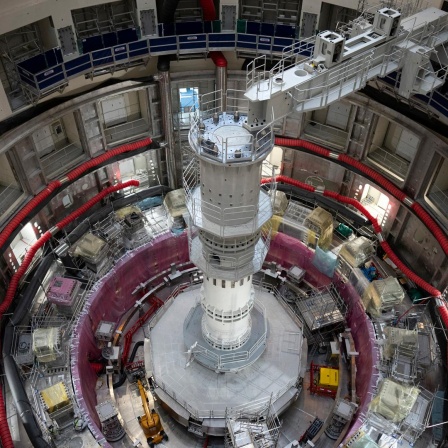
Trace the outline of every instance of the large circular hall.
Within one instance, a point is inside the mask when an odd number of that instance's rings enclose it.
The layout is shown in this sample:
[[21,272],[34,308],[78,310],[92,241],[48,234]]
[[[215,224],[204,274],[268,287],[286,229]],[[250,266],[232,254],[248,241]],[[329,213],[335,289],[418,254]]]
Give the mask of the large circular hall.
[[76,0],[70,3],[57,0],[17,1],[2,5],[0,28],[0,447],[7,448],[165,447],[170,448],[439,448],[447,445],[448,292],[448,1],[393,2],[296,0],[271,3],[259,0]]

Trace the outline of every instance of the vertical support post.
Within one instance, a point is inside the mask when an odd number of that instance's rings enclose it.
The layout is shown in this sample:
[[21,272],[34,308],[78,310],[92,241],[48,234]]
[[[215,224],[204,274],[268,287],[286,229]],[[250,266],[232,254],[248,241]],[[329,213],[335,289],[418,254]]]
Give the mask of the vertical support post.
[[174,130],[172,112],[172,104],[171,91],[170,74],[169,70],[159,70],[158,77],[160,92],[162,114],[164,133],[166,158],[168,182],[168,186],[171,188],[176,189],[180,187],[182,156],[180,151],[180,147],[176,147],[174,137]]
[[221,67],[223,66],[216,66],[215,77],[216,75],[216,90],[220,92],[220,98],[217,98],[218,102],[218,106],[222,112],[226,112],[227,106],[227,97],[226,93],[227,89],[227,66]]

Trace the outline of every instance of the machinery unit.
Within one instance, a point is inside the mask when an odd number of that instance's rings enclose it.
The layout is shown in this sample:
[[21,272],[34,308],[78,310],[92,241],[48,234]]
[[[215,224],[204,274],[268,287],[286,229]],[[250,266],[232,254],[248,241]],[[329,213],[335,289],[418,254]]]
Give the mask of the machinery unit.
[[116,211],[116,216],[123,228],[124,236],[124,244],[127,249],[133,249],[142,245],[149,241],[152,236],[148,229],[145,226],[145,220],[144,216],[139,208],[135,206],[127,206]]
[[78,280],[61,277],[54,277],[50,282],[50,284],[47,290],[47,297],[49,302],[55,304],[59,313],[68,316],[72,316],[77,307],[80,297],[79,291],[81,284]]
[[401,13],[398,11],[387,7],[378,10],[375,14],[373,24],[374,32],[383,35],[390,37],[394,37],[398,34],[401,17]]
[[115,322],[100,321],[95,332],[95,338],[99,341],[106,342],[110,342],[112,339],[114,332],[116,324]]
[[290,281],[299,285],[302,281],[303,280],[306,273],[306,270],[303,269],[297,266],[293,266],[288,270],[287,275],[287,277]]
[[39,363],[64,363],[64,354],[62,350],[61,331],[60,327],[50,327],[48,328],[38,328],[33,331],[33,352]]
[[369,312],[372,316],[379,317],[383,311],[389,311],[396,305],[400,304],[403,300],[405,295],[403,289],[395,277],[388,277],[384,279],[372,281],[369,286],[365,291],[362,297],[362,300],[367,312]]
[[277,190],[274,193],[274,198],[273,211],[274,215],[281,216],[283,216],[286,212],[289,202],[287,197],[285,193],[281,191]]
[[145,389],[140,379],[138,379],[137,382],[144,412],[144,415],[138,418],[139,423],[144,432],[148,443],[151,448],[155,445],[168,440],[168,436],[163,429],[160,419],[160,416],[156,413],[154,409],[150,411],[148,404],[148,400]]
[[40,390],[39,395],[44,408],[50,418],[56,422],[61,429],[73,423],[73,405],[66,386],[64,382],[59,382],[41,391]]
[[117,411],[112,401],[108,400],[101,403],[96,406],[96,410],[101,423],[102,432],[107,441],[111,442],[115,442],[121,439],[125,435],[125,431],[119,420]]
[[169,227],[174,231],[182,231],[185,227],[185,222],[182,216],[187,213],[187,210],[185,198],[185,193],[183,189],[178,189],[170,192],[166,194],[163,204],[168,216],[168,223]]
[[[309,441],[307,440],[312,440],[317,435],[321,428],[324,422],[320,419],[316,417],[299,440],[300,444],[305,444]],[[299,444],[295,445],[291,445],[294,446],[299,446]]]
[[365,237],[361,236],[351,241],[344,243],[338,255],[338,265],[337,270],[345,279],[349,278],[351,273],[354,268],[362,266],[375,252],[375,248],[372,241]]
[[311,362],[310,369],[310,392],[313,394],[328,396],[335,399],[339,384],[339,369],[331,367],[318,365]]
[[312,247],[316,247],[318,244],[321,249],[326,250],[330,247],[333,237],[333,219],[332,215],[321,207],[317,207],[305,218],[304,223],[305,227],[308,229],[308,244]]
[[97,277],[100,277],[108,271],[112,265],[113,261],[108,255],[109,251],[109,246],[104,240],[90,232],[87,232],[72,246],[69,252],[72,256],[81,258],[84,262],[87,268],[95,273]]
[[312,63],[317,69],[319,71],[330,68],[332,66],[340,62],[342,58],[345,41],[344,37],[337,33],[332,31],[323,31],[316,36],[316,39]]
[[347,400],[338,399],[336,403],[332,413],[330,422],[326,429],[325,428],[325,433],[330,439],[337,440],[342,432],[346,424],[350,422],[358,406],[355,404]]

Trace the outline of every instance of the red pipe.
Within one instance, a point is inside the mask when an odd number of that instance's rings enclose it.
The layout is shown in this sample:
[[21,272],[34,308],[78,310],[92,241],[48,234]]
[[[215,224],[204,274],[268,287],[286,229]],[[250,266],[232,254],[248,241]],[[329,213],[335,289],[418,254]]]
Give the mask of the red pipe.
[[445,234],[421,205],[417,202],[413,202],[411,207],[419,217],[431,231],[441,245],[442,249],[444,250],[445,254],[448,254],[448,242]]
[[[425,281],[406,266],[396,255],[392,250],[387,242],[382,240],[382,236],[379,237],[382,248],[397,267],[411,280],[434,297],[440,297],[442,293]],[[370,214],[360,202],[355,199],[340,195],[336,192],[325,190],[323,193],[324,196],[330,197],[340,202],[354,206],[369,219],[373,226],[376,234],[380,236],[382,229],[375,218]],[[316,188],[312,186],[290,178],[281,175],[274,178],[264,179],[263,178],[262,183],[268,183],[274,181],[287,183],[312,192],[316,192]],[[446,323],[448,324],[448,318]]]
[[[47,231],[31,246],[18,270],[12,277],[4,299],[0,306],[0,320],[8,309],[14,297],[20,281],[31,263],[36,253],[52,236],[53,232]],[[58,231],[62,230],[65,226],[76,219],[82,214],[109,194],[124,188],[131,186],[138,186],[139,182],[135,180],[130,181],[112,186],[105,189],[84,204],[78,209],[66,217],[55,226]],[[0,389],[0,438],[3,447],[14,448],[6,416],[4,400]]]
[[330,157],[330,151],[327,149],[320,146],[304,140],[299,139],[295,139],[276,137],[275,142],[276,145],[285,146],[300,146],[304,148],[326,157]]
[[209,54],[211,59],[212,59],[216,67],[227,67],[227,61],[225,57],[221,51],[211,51]]
[[2,448],[14,448],[14,444],[11,435],[8,424],[4,398],[3,397],[2,389],[0,386],[0,437],[2,444]]
[[49,183],[47,187],[30,200],[7,224],[3,230],[0,234],[0,248],[4,245],[12,233],[21,223],[33,210],[36,206],[42,202],[49,196],[53,193],[53,191],[61,186],[61,182],[58,180]]
[[373,179],[395,197],[403,203],[407,197],[412,201],[411,207],[416,214],[433,234],[441,246],[443,251],[448,255],[448,240],[445,233],[425,210],[422,206],[414,201],[410,198],[390,181],[376,171],[357,160],[345,154],[341,154],[333,153],[327,149],[301,139],[294,139],[275,137],[275,144],[283,146],[302,147],[322,156],[329,158],[334,158],[342,162],[352,166]]
[[442,300],[440,304],[438,304],[437,309],[444,324],[447,329],[448,327],[448,309],[446,305],[446,302],[442,302]]
[[145,139],[132,143],[126,144],[111,150],[93,159],[88,160],[67,174],[66,177],[71,181],[72,181],[79,177],[85,172],[89,169],[103,163],[109,159],[123,153],[133,151],[141,148],[150,144],[151,144],[152,140],[151,138],[145,138]]
[[[8,223],[4,228],[0,234],[0,248],[4,245],[10,236],[21,223],[33,210],[37,206],[52,194],[54,190],[60,187],[68,180],[63,179],[50,182],[47,187],[30,200]],[[107,152],[82,164],[67,174],[65,178],[71,181],[76,179],[89,169],[99,165],[111,158],[123,153],[135,150],[148,145],[152,142],[152,139],[148,138],[132,143],[123,145]]]
[[[201,8],[203,12],[203,17],[204,21],[212,21],[216,20],[216,12],[213,0],[200,0]],[[208,54],[213,61],[216,67],[227,67],[228,63],[225,57],[221,51],[212,51]]]
[[97,375],[98,375],[102,372],[104,368],[104,364],[103,363],[91,362],[90,365]]
[[213,0],[200,0],[200,5],[203,12],[203,20],[206,21],[214,21],[216,18],[216,12]]

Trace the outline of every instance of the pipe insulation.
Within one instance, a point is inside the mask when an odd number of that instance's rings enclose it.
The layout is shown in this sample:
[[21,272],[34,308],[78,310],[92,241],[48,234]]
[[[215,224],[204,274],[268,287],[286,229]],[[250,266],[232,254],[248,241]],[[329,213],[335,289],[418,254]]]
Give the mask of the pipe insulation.
[[[58,223],[54,227],[39,238],[29,249],[21,265],[17,271],[12,277],[4,299],[0,306],[0,320],[8,309],[14,298],[20,281],[30,265],[37,251],[55,234],[84,213],[90,208],[110,194],[125,188],[133,186],[138,187],[139,183],[135,179],[106,188]],[[1,394],[0,397],[0,418],[3,423],[0,423],[0,439],[4,448],[13,448],[13,444],[12,439],[6,418],[5,403]],[[9,376],[18,376],[17,368],[12,358],[5,363],[5,370],[9,371]],[[30,434],[30,439],[33,440],[36,434]],[[16,406],[20,407],[21,403],[16,401]],[[35,445],[44,447],[48,445]],[[20,399],[19,394],[15,399]],[[12,337],[8,332],[4,333]],[[29,412],[25,410],[25,415]]]
[[120,154],[133,151],[139,149],[152,143],[152,138],[146,138],[132,143],[123,145],[109,151],[101,155],[83,163],[71,171],[61,179],[50,182],[45,189],[40,192],[29,201],[6,225],[0,234],[0,248],[4,246],[10,236],[32,212],[39,204],[43,202],[56,190],[68,182],[75,180],[90,169],[95,167]]
[[[445,312],[446,308],[446,303],[440,299],[442,295],[441,292],[428,283],[416,274],[403,263],[393,251],[388,243],[384,239],[382,235],[382,229],[375,218],[371,215],[361,203],[355,199],[340,195],[334,191],[323,190],[324,196],[330,197],[339,202],[354,206],[363,214],[367,217],[372,224],[381,246],[394,264],[412,281],[427,292],[432,296],[441,300],[442,305],[438,308],[441,317],[447,329],[448,327],[448,312]],[[264,184],[272,182],[283,182],[308,191],[315,192],[317,188],[286,176],[280,175],[273,178],[268,178],[262,179],[261,183]]]
[[340,154],[334,153],[320,146],[301,139],[296,139],[276,137],[274,143],[281,146],[302,147],[320,156],[337,160],[353,167],[371,178],[386,190],[403,203],[410,204],[410,207],[433,234],[441,246],[443,251],[448,255],[448,239],[445,233],[425,210],[422,206],[409,197],[390,181],[376,171],[357,160],[345,154]]
[[[200,0],[200,4],[203,14],[203,21],[212,21],[216,20],[216,11],[215,6],[213,0]],[[213,61],[216,67],[227,67],[227,61],[225,57],[221,51],[212,51],[208,53],[210,57]]]

